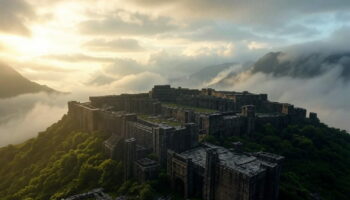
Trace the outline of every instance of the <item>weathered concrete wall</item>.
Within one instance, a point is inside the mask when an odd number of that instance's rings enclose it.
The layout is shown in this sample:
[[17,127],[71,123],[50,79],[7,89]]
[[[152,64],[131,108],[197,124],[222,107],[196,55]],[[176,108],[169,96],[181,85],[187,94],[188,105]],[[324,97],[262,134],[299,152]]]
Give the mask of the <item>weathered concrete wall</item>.
[[91,105],[98,108],[109,108],[115,111],[125,111],[131,113],[157,114],[160,114],[161,110],[161,104],[157,100],[149,98],[147,93],[142,93],[144,94],[126,94],[109,96],[91,97],[90,96]]
[[171,132],[168,133],[166,137],[167,147],[167,149],[170,149],[176,152],[181,152],[189,149],[192,148],[198,144],[198,128],[196,124],[192,123],[187,123],[184,127],[176,129]]
[[138,121],[131,121],[126,124],[126,129],[127,137],[130,138],[132,137],[136,139],[136,143],[137,145],[141,145],[147,148],[153,148],[152,142],[153,140],[153,127],[144,125]]
[[177,192],[183,195],[185,199],[191,197],[194,191],[193,190],[193,170],[192,165],[193,165],[192,161],[178,156],[177,154],[171,151],[168,151],[167,168],[167,172],[170,177],[171,185],[172,189]]
[[222,166],[217,166],[216,172],[217,172],[216,176],[215,189],[215,200],[252,200],[254,200],[250,198],[250,178],[239,172],[226,168]]
[[159,169],[160,167],[158,163],[154,161],[147,158],[145,158],[135,161],[135,173],[134,171],[135,178],[139,181],[137,182],[143,183],[149,180],[152,180],[157,178],[159,173]]
[[162,117],[167,118],[173,118],[182,123],[188,123],[195,122],[197,115],[199,115],[199,113],[197,113],[193,110],[189,109],[179,108],[163,105],[161,107],[161,113]]
[[87,104],[81,104],[78,102],[74,102],[74,101],[68,103],[68,107],[69,109],[68,114],[71,118],[75,120],[81,129],[90,132],[95,131],[99,128],[97,128],[98,115],[99,109],[92,107]]

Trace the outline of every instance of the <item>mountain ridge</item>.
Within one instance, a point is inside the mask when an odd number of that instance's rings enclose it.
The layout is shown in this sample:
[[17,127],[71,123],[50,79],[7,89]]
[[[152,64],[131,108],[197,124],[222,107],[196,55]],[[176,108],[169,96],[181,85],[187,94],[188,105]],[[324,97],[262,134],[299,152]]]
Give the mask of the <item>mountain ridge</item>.
[[8,98],[17,96],[22,94],[35,93],[41,92],[52,93],[59,93],[59,92],[45,85],[41,85],[35,82],[29,80],[23,76],[18,72],[8,65],[4,64],[5,63],[0,63],[0,98]]

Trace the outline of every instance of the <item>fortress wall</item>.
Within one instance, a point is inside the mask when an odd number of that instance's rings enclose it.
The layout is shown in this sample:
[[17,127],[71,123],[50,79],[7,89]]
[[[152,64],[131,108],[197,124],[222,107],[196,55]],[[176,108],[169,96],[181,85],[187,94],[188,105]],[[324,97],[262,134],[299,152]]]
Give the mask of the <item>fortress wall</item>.
[[200,124],[200,128],[203,132],[203,134],[206,134],[216,136],[240,136],[244,134],[248,128],[246,127],[250,124],[247,123],[247,118],[239,115],[228,115],[228,116],[222,113],[218,113],[220,114],[214,114],[203,116],[200,118],[201,122]]
[[149,149],[153,148],[152,142],[151,142],[153,139],[153,133],[152,135],[153,128],[141,124],[137,122],[129,121],[126,125],[127,138],[135,138],[136,140],[136,144],[139,145],[144,146],[144,147]]
[[285,158],[281,156],[273,154],[261,152],[254,153],[254,157],[255,156],[260,160],[265,161],[266,163],[262,165],[266,170],[264,193],[264,200],[278,200],[279,190],[280,176],[281,172],[282,164]]
[[235,97],[236,99],[237,109],[239,109],[243,106],[248,105],[253,105],[255,106],[257,110],[261,109],[261,108],[267,100],[267,95],[265,94],[258,95],[252,94],[244,94],[243,92],[243,95],[238,95]]
[[114,111],[124,111],[132,113],[156,114],[160,114],[161,110],[160,106],[161,106],[160,102],[154,99],[149,98],[147,93],[143,93],[139,94],[126,94],[110,96],[90,97],[91,104],[96,107],[99,108],[110,108]]
[[186,199],[192,196],[194,192],[193,173],[193,167],[192,169],[193,164],[190,160],[182,158],[181,156],[177,154],[170,151],[168,152],[167,167],[167,172],[171,179],[171,186],[174,191],[178,192],[182,192],[185,199]]
[[267,101],[269,102],[264,102],[260,110],[258,110],[259,112],[266,113],[282,113],[282,110],[283,104],[276,102],[271,102]]
[[121,129],[123,121],[123,115],[121,114],[115,114],[104,111],[100,111],[98,115],[98,129],[101,131],[112,134],[116,134],[120,136],[122,136],[122,129]]
[[176,98],[174,102],[178,104],[196,107],[198,107],[216,110],[223,111],[223,112],[230,111],[235,111],[237,106],[236,106],[235,102],[229,99],[226,99],[217,97],[209,96],[199,95],[197,96],[180,96]]
[[296,119],[306,118],[306,110],[302,109],[296,108],[292,105],[275,102],[268,102],[268,94],[254,94],[247,92],[236,92],[216,91],[210,88],[200,90],[194,90],[179,88],[171,88],[170,85],[165,85],[163,86],[155,86],[150,93],[151,98],[156,98],[162,101],[173,102],[178,104],[190,106],[199,107],[210,109],[218,110],[222,112],[232,111],[239,112],[242,106],[249,105],[254,105],[257,111],[263,113],[282,113],[287,114],[291,116]]
[[269,198],[268,194],[266,194],[266,188],[271,186],[266,182],[266,181],[268,177],[267,171],[264,171],[250,178],[249,191],[249,199],[252,200],[260,199],[261,200],[275,200]]
[[267,115],[265,116],[257,117],[256,120],[256,126],[261,128],[262,127],[267,124],[271,124],[274,127],[278,129],[281,129],[287,126],[288,126],[290,120],[289,119],[287,116],[279,115]]
[[241,117],[233,117],[231,118],[224,118],[223,121],[224,119],[223,131],[222,135],[225,137],[236,136],[242,136],[243,130],[244,121],[243,121]]
[[277,200],[278,198],[279,192],[279,188],[281,169],[281,165],[277,165],[275,166],[266,166],[266,170],[267,170],[264,182],[260,185],[262,185],[266,186],[262,189],[264,189],[263,194],[264,192],[264,200]]
[[186,124],[184,128],[174,130],[174,131],[167,135],[167,148],[172,150],[176,152],[182,152],[194,147],[198,144],[198,128],[196,124],[190,123],[191,124]]
[[199,114],[190,109],[178,108],[173,107],[164,105],[162,105],[161,108],[161,113],[162,117],[167,118],[173,118],[182,123],[188,123],[195,122],[196,118],[196,115],[200,115]]
[[152,98],[157,99],[160,101],[170,102],[174,102],[175,99],[180,96],[185,96],[200,95],[201,91],[195,89],[181,88],[182,87],[176,88],[171,88],[171,86],[169,85],[157,85],[149,92],[149,96]]
[[272,167],[266,164],[266,171],[263,171],[256,175],[250,177],[232,169],[226,168],[221,165],[217,167],[215,195],[216,200],[236,199],[243,200],[254,200],[258,199],[263,200],[278,200],[278,189],[280,173],[280,165],[274,166]]
[[86,131],[92,132],[97,130],[98,112],[100,110],[86,104],[82,104],[78,102],[69,102],[68,104],[69,112],[68,110],[68,115],[74,119],[79,125],[80,128]]
[[216,182],[214,192],[215,190],[215,200],[225,200],[229,199],[242,200],[253,200],[253,199],[249,197],[251,196],[250,192],[250,185],[251,179],[247,176],[241,173],[231,169],[225,167],[221,165],[219,165],[216,169]]

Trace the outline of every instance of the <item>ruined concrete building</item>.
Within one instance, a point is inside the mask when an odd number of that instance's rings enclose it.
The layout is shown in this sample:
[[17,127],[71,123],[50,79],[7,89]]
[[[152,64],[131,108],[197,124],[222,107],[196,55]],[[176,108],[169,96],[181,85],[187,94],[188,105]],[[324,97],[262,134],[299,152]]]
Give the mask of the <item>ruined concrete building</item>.
[[[283,157],[262,152],[253,154],[244,153],[240,149],[241,144],[235,143],[236,149],[226,149],[222,147],[200,142],[200,138],[206,135],[221,137],[250,135],[260,126],[269,123],[277,128],[282,128],[293,122],[306,118],[306,110],[289,104],[270,102],[266,94],[254,94],[247,92],[230,92],[207,89],[197,90],[181,88],[172,88],[168,85],[160,85],[153,88],[149,93],[113,95],[109,96],[91,97],[89,103],[81,103],[73,101],[68,103],[69,109],[68,115],[79,124],[80,128],[86,131],[99,131],[108,133],[112,136],[104,142],[106,152],[112,159],[123,160],[125,180],[134,179],[143,182],[157,177],[160,168],[165,168],[171,179],[173,189],[181,193],[187,198],[195,197],[207,200],[251,200],[255,199],[264,200],[273,200],[278,198],[279,178]],[[316,113],[311,113],[310,117],[316,122],[318,119]]]

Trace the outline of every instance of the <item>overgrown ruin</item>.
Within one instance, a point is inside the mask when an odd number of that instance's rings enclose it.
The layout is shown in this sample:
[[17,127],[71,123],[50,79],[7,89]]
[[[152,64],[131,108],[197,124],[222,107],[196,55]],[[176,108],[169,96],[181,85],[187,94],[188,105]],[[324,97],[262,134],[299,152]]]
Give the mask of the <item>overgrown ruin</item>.
[[[80,128],[88,132],[99,131],[108,133],[112,136],[104,142],[105,151],[112,159],[123,160],[125,180],[137,179],[140,183],[156,178],[161,168],[165,169],[170,178],[172,188],[187,198],[200,198],[206,200],[278,200],[279,180],[283,156],[262,152],[250,153],[243,152],[240,147],[242,144],[235,144],[236,148],[228,149],[208,143],[201,142],[201,138],[207,136],[222,137],[250,135],[259,127],[269,123],[277,128],[283,128],[292,123],[306,118],[306,110],[302,108],[297,108],[290,104],[269,101],[267,94],[254,94],[247,92],[235,92],[217,91],[213,89],[204,89],[200,90],[181,88],[172,88],[168,85],[157,85],[149,93],[113,95],[109,96],[91,97],[89,103],[70,102],[68,115],[79,124]],[[310,113],[310,120],[318,120],[316,113]]]

